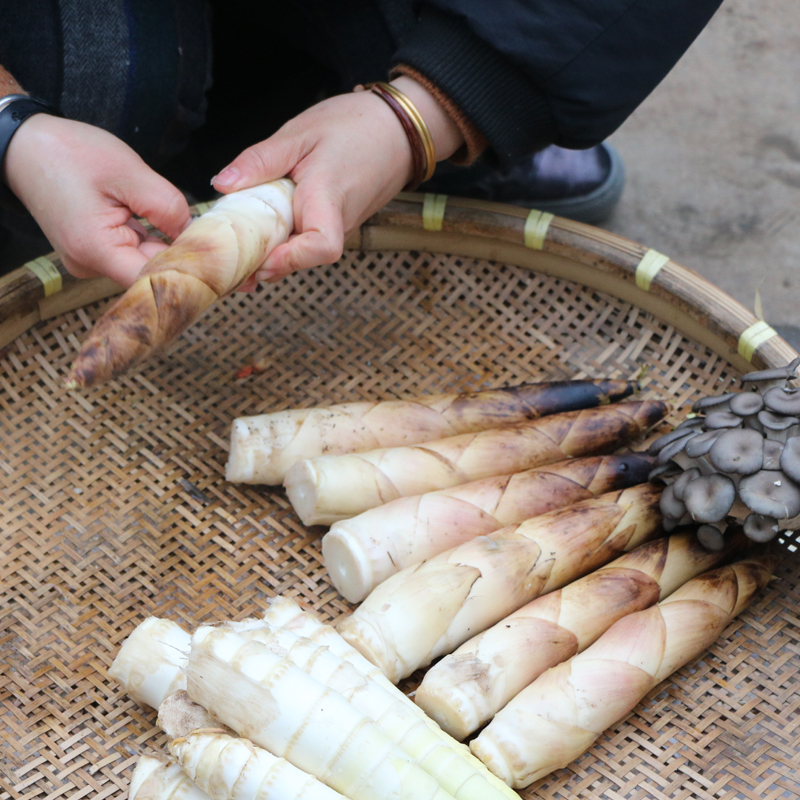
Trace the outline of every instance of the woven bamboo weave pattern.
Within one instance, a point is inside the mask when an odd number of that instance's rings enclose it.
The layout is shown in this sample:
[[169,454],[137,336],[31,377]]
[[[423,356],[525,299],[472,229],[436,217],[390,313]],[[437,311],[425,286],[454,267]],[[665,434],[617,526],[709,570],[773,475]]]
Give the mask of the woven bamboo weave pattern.
[[[76,395],[63,391],[63,379],[86,331],[108,304],[108,300],[37,324],[0,353],[0,800],[123,799],[138,750],[165,742],[155,727],[155,713],[134,704],[105,675],[120,643],[146,615],[165,616],[190,628],[201,622],[257,615],[274,593],[289,593],[330,620],[348,612],[348,606],[329,584],[320,557],[320,529],[303,529],[280,490],[227,484],[223,478],[230,422],[236,416],[292,407],[583,376],[642,377],[646,397],[666,397],[681,406],[704,392],[723,392],[738,378],[726,361],[635,307],[593,290],[524,269],[471,259],[403,252],[347,255],[338,265],[306,272],[253,294],[230,296],[183,336],[171,351],[118,382]],[[800,559],[789,539],[777,581],[729,629],[711,651],[656,690],[628,719],[609,731],[580,760],[526,791],[527,798],[681,798],[769,800],[800,797],[800,781],[795,774],[800,750]],[[257,368],[247,379],[235,375],[248,364]]]

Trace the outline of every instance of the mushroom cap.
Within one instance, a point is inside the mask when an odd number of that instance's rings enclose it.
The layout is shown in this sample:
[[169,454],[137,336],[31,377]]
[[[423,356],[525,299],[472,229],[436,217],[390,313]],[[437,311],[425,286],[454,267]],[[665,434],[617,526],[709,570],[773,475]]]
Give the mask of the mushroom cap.
[[675,497],[674,488],[674,484],[667,486],[662,493],[660,499],[660,508],[664,517],[670,519],[679,520],[687,513],[687,509],[683,502]]
[[758,413],[757,417],[759,422],[768,430],[777,431],[781,431],[785,430],[793,425],[800,423],[800,418],[792,416],[786,416],[781,414],[777,414],[771,411],[765,409]]
[[745,520],[743,526],[744,532],[747,537],[753,541],[763,543],[770,541],[777,536],[779,529],[779,525],[777,519],[771,517],[758,514],[750,514]]
[[715,474],[701,477],[690,483],[685,489],[683,495],[685,505],[695,522],[708,523],[721,521],[727,514],[731,508],[736,496],[736,488],[733,482],[729,477],[719,474]]
[[727,393],[720,395],[713,395],[704,397],[696,401],[692,406],[692,411],[697,412],[708,412],[715,409],[719,405],[719,410],[726,409],[729,402],[738,393]]
[[758,392],[742,392],[733,397],[729,405],[730,412],[742,417],[750,416],[759,412],[764,406],[764,400]]
[[704,421],[704,417],[698,416],[694,416],[685,419],[676,427],[675,431],[681,431],[685,433],[692,432],[700,433],[703,429]]
[[660,451],[656,459],[656,464],[663,464],[670,460],[679,453],[683,451],[688,441],[699,434],[695,431],[690,431],[686,435],[674,440]]
[[796,366],[794,361],[785,367],[775,368],[747,373],[741,377],[741,383],[755,383],[785,379],[790,379],[796,376]]
[[687,513],[679,519],[673,519],[666,517],[663,520],[662,526],[665,532],[669,533],[679,527],[690,525],[693,523],[691,516]]
[[658,465],[652,469],[648,476],[648,481],[652,482],[659,481],[666,484],[670,483],[682,473],[680,467],[673,462],[669,461],[668,462]]
[[788,439],[783,448],[780,458],[780,469],[794,481],[800,483],[800,436],[796,436]]
[[683,493],[690,482],[700,477],[702,472],[697,468],[691,468],[682,472],[672,486],[674,495],[678,500],[683,501]]
[[715,441],[709,451],[708,457],[712,464],[721,472],[746,475],[756,472],[763,467],[763,436],[755,430],[749,429],[733,429],[724,431]]
[[777,414],[795,416],[800,415],[800,393],[797,389],[780,387],[773,387],[766,392],[763,397],[766,408],[771,411]]
[[678,427],[653,441],[649,446],[647,451],[648,455],[655,456],[659,454],[662,450],[673,442],[695,432],[694,429],[687,429]]
[[699,527],[697,531],[697,537],[699,542],[707,549],[713,551],[719,551],[723,549],[725,545],[723,531],[714,525],[710,524],[704,524]]
[[725,429],[719,429],[705,432],[693,437],[690,442],[686,443],[685,454],[691,458],[698,458],[708,453],[716,439],[720,437],[725,431]]
[[742,427],[743,421],[741,417],[728,411],[716,411],[706,415],[704,426],[707,431],[728,428]]
[[[780,462],[785,445],[778,441],[765,439],[763,443],[763,469],[772,470],[782,469]],[[784,471],[792,477],[791,473],[784,469]],[[798,448],[798,456],[800,456],[800,445]]]
[[800,514],[800,488],[783,472],[779,470],[762,470],[739,480],[738,490],[740,498],[753,513],[780,519],[790,518]]

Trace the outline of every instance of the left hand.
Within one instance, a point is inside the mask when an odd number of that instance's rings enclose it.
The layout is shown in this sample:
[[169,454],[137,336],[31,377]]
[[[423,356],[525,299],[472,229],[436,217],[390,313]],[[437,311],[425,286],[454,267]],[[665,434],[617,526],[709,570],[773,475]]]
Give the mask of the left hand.
[[[391,108],[372,92],[359,92],[326,99],[288,122],[270,138],[247,149],[213,179],[213,186],[225,194],[289,175],[297,185],[294,197],[294,235],[285,243],[275,248],[255,275],[239,289],[253,289],[257,280],[275,281],[297,270],[333,262],[341,258],[345,237],[398,193],[412,178],[412,152],[403,128]],[[431,131],[438,159],[448,158],[464,142],[459,129],[429,92],[410,78],[402,77],[393,82],[416,106]]]

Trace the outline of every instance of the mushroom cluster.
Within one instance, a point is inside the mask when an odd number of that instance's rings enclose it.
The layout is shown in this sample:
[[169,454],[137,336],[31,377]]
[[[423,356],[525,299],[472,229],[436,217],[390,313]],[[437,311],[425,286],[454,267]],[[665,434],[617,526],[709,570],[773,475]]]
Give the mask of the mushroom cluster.
[[681,525],[700,523],[698,538],[708,549],[721,549],[726,528],[735,521],[743,524],[745,534],[754,541],[766,543],[800,514],[800,391],[795,385],[800,357],[785,367],[750,373],[742,377],[743,391],[702,398],[692,406],[693,413],[672,431],[653,442],[648,452],[658,459],[649,479],[667,484],[660,500],[665,529],[669,531]]

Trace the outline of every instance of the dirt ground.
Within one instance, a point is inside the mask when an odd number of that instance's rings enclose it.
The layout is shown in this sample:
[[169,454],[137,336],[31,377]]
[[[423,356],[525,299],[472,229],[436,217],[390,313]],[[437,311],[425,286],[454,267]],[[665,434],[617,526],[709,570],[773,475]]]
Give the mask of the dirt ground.
[[726,0],[714,19],[667,78],[611,139],[625,160],[629,182],[619,208],[605,227],[656,249],[699,272],[749,308],[753,308],[756,289],[760,289],[765,318],[800,350],[800,47],[800,12],[792,0],[762,0],[757,4],[743,0]]

